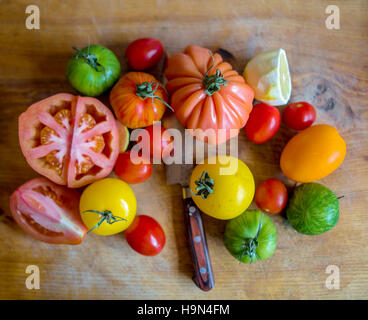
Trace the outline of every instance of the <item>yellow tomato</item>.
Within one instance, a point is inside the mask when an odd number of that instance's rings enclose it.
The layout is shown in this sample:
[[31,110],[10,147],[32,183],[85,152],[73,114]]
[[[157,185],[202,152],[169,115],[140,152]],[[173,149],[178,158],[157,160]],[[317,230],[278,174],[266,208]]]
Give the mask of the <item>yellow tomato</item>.
[[98,235],[110,235],[118,233],[128,228],[135,216],[136,212],[137,202],[134,194],[129,185],[120,179],[110,178],[105,178],[89,185],[83,192],[80,199],[80,211],[82,220],[88,229]]
[[190,187],[192,191],[192,198],[201,211],[215,218],[225,220],[234,218],[243,213],[249,206],[253,198],[255,190],[255,185],[253,176],[250,170],[245,163],[236,158],[228,156],[217,156],[208,158],[201,164],[197,165],[193,170],[190,181]]
[[329,125],[315,125],[300,132],[289,141],[283,150],[281,155],[280,164],[281,169],[285,176],[292,180],[305,183],[315,181],[324,178],[340,166],[344,159],[346,152],[346,146],[345,142],[341,137],[336,129]]

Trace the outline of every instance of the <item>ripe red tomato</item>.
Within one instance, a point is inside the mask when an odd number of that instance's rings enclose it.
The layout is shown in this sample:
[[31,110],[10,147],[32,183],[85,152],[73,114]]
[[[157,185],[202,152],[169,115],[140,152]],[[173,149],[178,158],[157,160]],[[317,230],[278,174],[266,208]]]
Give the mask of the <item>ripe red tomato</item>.
[[[147,127],[141,130],[146,130],[149,136],[149,141],[145,139],[139,139],[138,141],[142,146],[143,150],[150,150],[150,156],[154,159],[159,160],[167,157],[170,153],[173,147],[171,143],[172,142],[172,138],[168,133],[164,127],[163,127],[158,123]],[[149,146],[147,145],[149,142]]]
[[62,93],[50,97],[31,105],[19,118],[19,140],[22,151],[29,165],[36,171],[58,184],[74,188],[80,187],[107,176],[112,170],[119,152],[119,134],[113,114],[105,105],[95,98],[74,96],[66,93]]
[[143,182],[149,178],[152,174],[152,165],[149,159],[149,163],[143,163],[137,164],[133,163],[131,157],[132,155],[130,151],[126,151],[126,152],[119,154],[118,158],[115,165],[115,173],[123,180],[129,184],[134,184]]
[[22,229],[34,238],[41,241],[54,244],[77,244],[81,243],[87,233],[87,229],[80,218],[79,207],[79,203],[80,195],[78,191],[61,186],[54,183],[45,178],[41,177],[29,181],[18,188],[10,197],[10,209],[15,220]]
[[263,103],[254,106],[250,114],[249,119],[245,127],[245,131],[247,136],[252,142],[259,143],[263,143],[267,141],[275,135],[280,125],[280,112],[276,107]]
[[140,71],[148,69],[152,67],[158,63],[162,57],[164,52],[163,47],[160,41],[156,39],[152,38],[142,38],[134,41],[129,44],[126,50],[126,55],[129,65],[134,69]]
[[255,194],[255,201],[258,207],[264,212],[269,213],[275,214],[281,212],[284,208],[287,202],[288,197],[286,188],[282,182],[276,179],[269,179],[262,182],[257,188]]
[[283,112],[282,118],[285,124],[292,129],[297,130],[303,130],[307,128],[312,125],[316,118],[316,112],[313,106],[306,102],[297,102],[299,103],[294,103],[287,106]]
[[128,228],[125,232],[125,236],[128,243],[134,250],[143,255],[150,256],[154,256],[160,253],[164,246],[166,241],[165,234],[162,228],[158,222],[154,219],[148,216],[144,215],[138,215],[133,222]]

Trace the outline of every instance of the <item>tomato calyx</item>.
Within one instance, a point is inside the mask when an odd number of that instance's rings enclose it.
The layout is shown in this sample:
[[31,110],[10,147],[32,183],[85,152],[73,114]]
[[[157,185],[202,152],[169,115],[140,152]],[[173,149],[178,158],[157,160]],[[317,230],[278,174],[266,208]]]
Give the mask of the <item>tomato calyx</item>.
[[244,251],[242,254],[242,256],[246,254],[247,255],[250,257],[252,263],[253,261],[253,259],[256,254],[256,249],[259,245],[259,244],[256,238],[247,238],[249,239],[245,239],[244,247]]
[[246,238],[244,241],[244,250],[241,255],[240,260],[244,255],[248,255],[250,258],[252,263],[254,258],[256,254],[256,249],[259,245],[258,238],[262,225],[262,224],[261,220],[258,226],[258,228],[257,235],[253,238]]
[[100,72],[104,72],[105,74],[105,68],[96,60],[98,60],[96,56],[96,55],[90,53],[90,45],[88,45],[88,52],[86,55],[84,52],[73,46],[72,48],[79,53],[74,57],[77,59],[79,58],[79,54],[82,58],[84,58],[88,65],[90,65],[95,71]]
[[213,193],[214,184],[214,180],[210,178],[209,174],[205,171],[203,171],[199,180],[196,180],[195,183],[198,186],[194,189],[198,192],[194,193],[191,189],[191,193],[196,196],[201,196],[205,201],[209,195]]
[[87,232],[88,233],[97,228],[105,221],[106,223],[111,224],[122,221],[127,221],[127,220],[118,216],[114,216],[110,210],[101,211],[95,210],[86,210],[83,212],[88,212],[95,213],[99,214],[101,217],[98,223]]
[[220,90],[222,85],[226,86],[227,85],[227,81],[223,76],[220,69],[216,69],[216,73],[210,76],[208,74],[210,70],[214,67],[215,63],[214,58],[211,52],[210,53],[213,62],[212,64],[206,72],[203,80],[203,84],[205,88],[205,93],[210,96],[214,94],[216,92]]
[[[159,96],[155,95],[156,90],[161,86],[166,92],[166,90],[160,83],[150,82],[144,82],[141,84],[136,84],[136,95],[143,99],[150,98],[152,98],[152,102],[153,104],[153,99],[157,99],[163,103],[172,111],[174,111],[172,107],[162,99]],[[156,87],[154,89],[153,87],[156,83]]]

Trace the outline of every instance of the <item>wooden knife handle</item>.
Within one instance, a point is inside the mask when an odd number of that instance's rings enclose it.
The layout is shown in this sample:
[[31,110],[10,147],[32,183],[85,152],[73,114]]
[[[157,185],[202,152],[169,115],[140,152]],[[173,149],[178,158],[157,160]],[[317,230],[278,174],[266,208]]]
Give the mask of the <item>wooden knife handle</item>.
[[191,198],[186,198],[184,201],[185,213],[188,236],[194,267],[194,271],[193,280],[199,288],[205,291],[211,290],[214,286],[214,279],[209,255],[205,233],[200,212],[194,202]]

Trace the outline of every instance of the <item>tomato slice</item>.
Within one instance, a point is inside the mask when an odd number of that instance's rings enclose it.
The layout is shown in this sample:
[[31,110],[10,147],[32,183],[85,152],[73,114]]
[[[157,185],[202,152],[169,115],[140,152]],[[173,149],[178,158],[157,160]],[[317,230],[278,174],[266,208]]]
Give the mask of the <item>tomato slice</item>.
[[83,186],[108,175],[112,170],[119,152],[119,136],[114,117],[110,110],[96,98],[80,97],[62,93],[53,96],[36,103],[29,107],[19,118],[19,132],[20,146],[27,161],[33,169],[56,183],[74,188]]
[[87,229],[84,225],[80,217],[79,210],[79,203],[80,195],[78,191],[61,186],[54,183],[45,178],[41,177],[32,180],[24,184],[13,193],[10,198],[10,209],[15,220],[22,229],[34,238],[48,243],[59,244],[77,244],[81,243],[87,233]]

